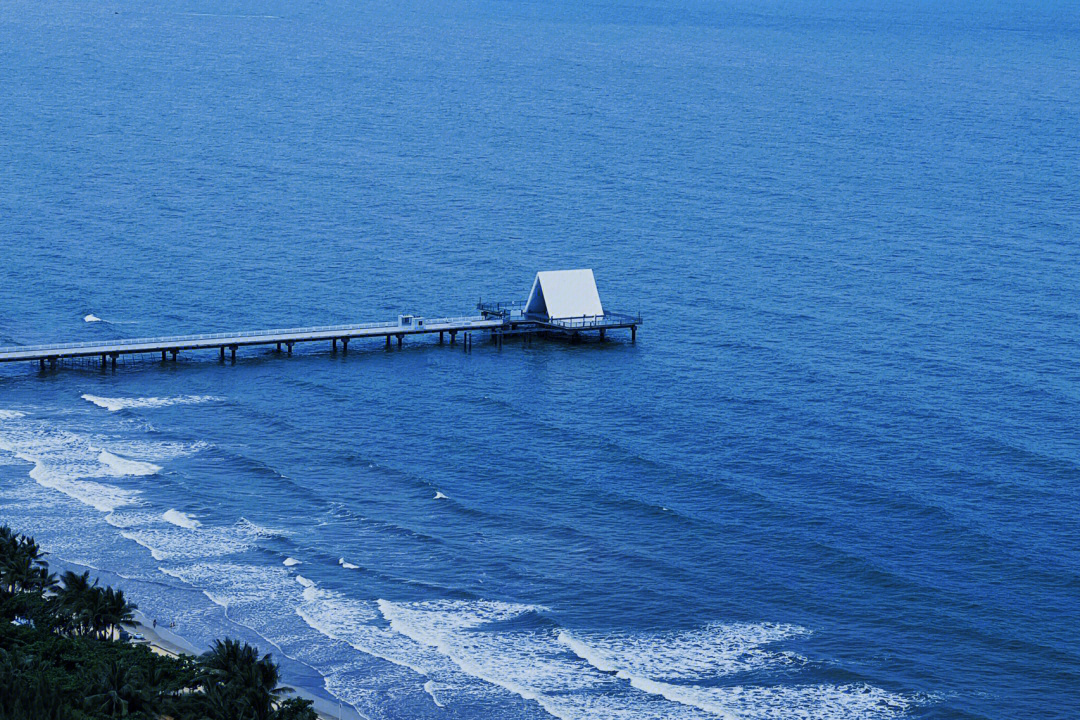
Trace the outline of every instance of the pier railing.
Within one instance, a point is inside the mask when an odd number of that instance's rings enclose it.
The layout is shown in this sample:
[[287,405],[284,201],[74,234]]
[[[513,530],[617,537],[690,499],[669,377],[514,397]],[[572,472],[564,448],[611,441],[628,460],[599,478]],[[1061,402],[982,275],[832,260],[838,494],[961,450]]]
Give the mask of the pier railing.
[[[0,353],[13,352],[25,353],[30,352],[46,352],[52,350],[75,350],[81,348],[99,347],[105,344],[118,347],[153,344],[158,345],[174,345],[218,339],[253,338],[289,335],[337,332],[347,333],[373,329],[400,328],[400,322],[391,321],[355,324],[277,329],[237,332],[227,332],[203,334],[120,339],[103,339],[69,343],[1,347]],[[459,325],[472,322],[480,322],[484,319],[479,316],[461,316],[456,317],[424,319],[430,327],[445,324]]]
[[606,311],[601,315],[589,315],[566,318],[551,318],[540,315],[525,313],[525,301],[514,301],[486,302],[478,302],[477,308],[481,313],[515,320],[533,321],[562,328],[576,329],[631,325],[640,325],[642,321],[642,316],[610,311]]
[[482,313],[504,316],[511,315],[523,315],[526,302],[517,300],[511,301],[489,302],[486,303],[481,300],[477,305],[477,309]]
[[608,311],[601,315],[590,315],[566,318],[550,318],[543,321],[548,324],[570,329],[589,328],[595,328],[633,324],[641,324],[642,320],[640,316]]

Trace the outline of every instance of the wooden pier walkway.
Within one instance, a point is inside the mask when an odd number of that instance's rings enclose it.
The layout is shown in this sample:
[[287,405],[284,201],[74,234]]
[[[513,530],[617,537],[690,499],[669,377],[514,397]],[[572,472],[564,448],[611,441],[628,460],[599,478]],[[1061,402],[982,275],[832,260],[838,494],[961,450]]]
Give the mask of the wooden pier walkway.
[[405,336],[439,333],[441,341],[448,334],[452,344],[459,333],[471,333],[477,331],[497,331],[505,323],[500,319],[491,319],[480,316],[443,318],[427,320],[404,315],[397,321],[346,325],[159,337],[93,341],[0,348],[0,362],[37,361],[43,369],[47,362],[53,367],[61,359],[101,357],[103,365],[110,361],[115,365],[120,355],[160,354],[163,361],[170,355],[174,361],[181,351],[217,349],[223,361],[227,350],[234,361],[238,347],[272,345],[291,354],[294,344],[320,341],[329,342],[334,351],[340,342],[343,350],[347,351],[349,341],[358,338],[385,338],[387,348],[395,338],[400,348]]
[[559,335],[575,341],[583,334],[596,333],[602,341],[610,329],[630,328],[632,341],[636,341],[636,330],[642,318],[618,313],[555,320],[524,315],[520,309],[520,303],[481,304],[477,306],[481,315],[430,319],[404,315],[396,321],[346,325],[143,338],[90,341],[0,348],[0,363],[37,362],[42,370],[48,364],[51,369],[64,359],[101,358],[102,368],[111,363],[114,368],[120,355],[159,354],[163,362],[170,357],[174,362],[181,351],[217,350],[222,362],[228,356],[233,362],[240,347],[272,345],[290,354],[297,343],[329,342],[331,350],[337,352],[339,342],[343,351],[347,352],[349,341],[360,338],[385,338],[386,347],[390,349],[393,339],[401,347],[406,336],[438,334],[441,343],[448,336],[452,345],[462,333],[465,348],[471,347],[474,332],[488,332],[501,349],[504,337],[512,335]]
[[225,361],[227,352],[234,363],[239,347],[274,345],[279,353],[284,348],[289,355],[297,343],[328,342],[335,353],[340,342],[345,353],[350,341],[359,338],[384,338],[388,350],[395,338],[400,349],[406,336],[439,334],[440,344],[448,334],[452,345],[461,332],[465,350],[471,348],[474,332],[487,332],[500,349],[505,336],[523,336],[528,342],[535,335],[560,336],[577,343],[583,335],[595,334],[603,342],[609,330],[630,329],[631,342],[636,342],[637,327],[643,322],[640,316],[608,311],[602,307],[591,269],[537,272],[528,301],[477,303],[480,315],[431,319],[401,314],[396,321],[346,325],[143,338],[104,340],[0,348],[0,363],[37,362],[43,371],[47,362],[51,369],[63,360],[100,357],[103,369],[110,363],[115,368],[120,355],[160,354],[162,362],[170,355],[174,362],[181,351],[218,350],[221,362]]

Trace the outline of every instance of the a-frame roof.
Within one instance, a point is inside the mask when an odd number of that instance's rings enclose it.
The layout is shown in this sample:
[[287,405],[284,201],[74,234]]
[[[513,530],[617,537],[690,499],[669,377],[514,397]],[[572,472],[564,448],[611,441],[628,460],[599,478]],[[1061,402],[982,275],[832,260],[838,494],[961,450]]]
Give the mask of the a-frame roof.
[[525,313],[558,319],[586,316],[602,316],[604,313],[591,268],[575,270],[549,271],[537,272],[525,309]]

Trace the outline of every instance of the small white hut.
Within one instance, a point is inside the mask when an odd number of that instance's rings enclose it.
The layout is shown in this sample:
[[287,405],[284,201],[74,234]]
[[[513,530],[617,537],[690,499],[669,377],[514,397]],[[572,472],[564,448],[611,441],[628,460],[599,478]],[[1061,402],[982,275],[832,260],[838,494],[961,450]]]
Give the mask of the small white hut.
[[524,311],[525,315],[555,320],[582,317],[603,316],[604,312],[599,296],[592,269],[576,269],[577,270],[542,271],[537,273]]

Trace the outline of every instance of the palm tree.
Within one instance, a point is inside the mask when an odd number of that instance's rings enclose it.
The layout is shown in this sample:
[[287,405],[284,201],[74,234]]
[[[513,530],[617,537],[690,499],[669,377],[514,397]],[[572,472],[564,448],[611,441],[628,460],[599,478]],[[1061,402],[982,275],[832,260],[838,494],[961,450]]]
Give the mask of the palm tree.
[[99,603],[100,590],[96,579],[91,583],[89,579],[89,572],[78,574],[72,571],[67,571],[59,578],[62,586],[57,594],[56,605],[60,622],[60,629],[75,635],[85,635],[100,629],[95,626],[95,612]]
[[275,704],[280,694],[289,688],[279,687],[279,670],[268,653],[260,658],[255,647],[231,639],[216,641],[209,652],[203,655],[200,660],[201,670],[200,677],[207,700],[213,698],[215,704],[226,701],[230,709],[229,718],[250,718],[254,720],[270,720],[273,716]]
[[45,554],[31,537],[13,534],[9,527],[5,526],[0,529],[0,589],[6,594],[27,593],[34,592],[39,593],[55,584],[55,578],[47,571],[48,565],[42,558]]
[[114,660],[98,675],[95,688],[97,692],[86,697],[85,705],[88,710],[111,717],[127,717],[131,710],[139,708],[144,702],[141,679],[139,673],[118,660]]
[[98,597],[101,603],[96,609],[95,619],[98,632],[108,637],[123,624],[130,624],[134,620],[133,611],[138,607],[124,598],[123,591],[107,587],[104,591],[98,590]]

